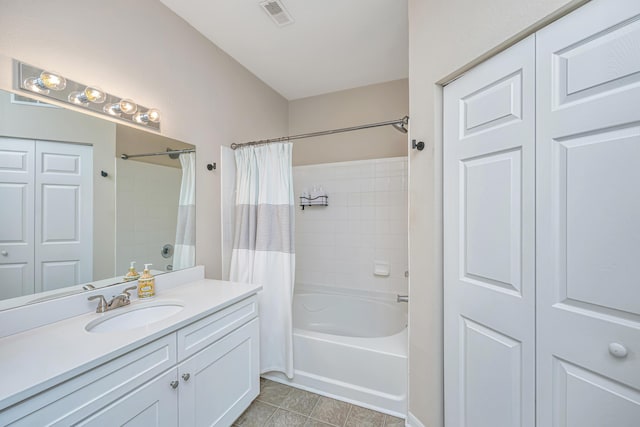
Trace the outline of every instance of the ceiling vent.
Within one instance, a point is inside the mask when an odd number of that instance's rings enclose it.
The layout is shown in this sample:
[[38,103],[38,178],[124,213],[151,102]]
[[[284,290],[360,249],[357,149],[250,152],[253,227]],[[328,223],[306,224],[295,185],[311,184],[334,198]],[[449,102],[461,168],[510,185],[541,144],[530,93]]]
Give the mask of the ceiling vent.
[[279,0],[267,0],[259,3],[260,5],[270,17],[278,26],[282,27],[290,24],[294,22],[294,20],[286,9],[283,3]]

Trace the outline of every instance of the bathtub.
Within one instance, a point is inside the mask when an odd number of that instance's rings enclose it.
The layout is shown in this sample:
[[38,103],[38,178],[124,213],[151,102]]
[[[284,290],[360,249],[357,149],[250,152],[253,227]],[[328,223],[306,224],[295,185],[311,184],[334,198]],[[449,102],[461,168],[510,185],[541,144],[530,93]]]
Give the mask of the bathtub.
[[280,373],[266,373],[264,377],[286,384],[404,418],[406,414],[407,370],[407,305],[394,302],[390,296],[356,293],[340,293],[332,288],[313,287],[297,290],[294,296],[293,310],[294,328],[294,378],[290,380]]

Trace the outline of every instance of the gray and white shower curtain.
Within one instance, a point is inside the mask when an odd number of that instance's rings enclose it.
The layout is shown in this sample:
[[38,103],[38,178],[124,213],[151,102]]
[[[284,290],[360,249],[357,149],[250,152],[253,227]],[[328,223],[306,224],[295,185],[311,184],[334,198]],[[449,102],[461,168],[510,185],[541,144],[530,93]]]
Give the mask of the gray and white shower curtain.
[[293,378],[292,317],[292,304],[295,269],[294,234],[294,201],[291,159],[292,143],[274,143],[269,145],[240,147],[235,151],[236,167],[236,194],[234,243],[231,257],[230,274],[231,281],[259,284],[264,287],[258,295],[260,319],[260,372],[280,371],[289,377]]
[[189,153],[181,153],[179,157],[182,168],[182,178],[180,190],[178,212],[176,235],[176,239],[173,258],[173,269],[176,270],[195,266],[195,152]]

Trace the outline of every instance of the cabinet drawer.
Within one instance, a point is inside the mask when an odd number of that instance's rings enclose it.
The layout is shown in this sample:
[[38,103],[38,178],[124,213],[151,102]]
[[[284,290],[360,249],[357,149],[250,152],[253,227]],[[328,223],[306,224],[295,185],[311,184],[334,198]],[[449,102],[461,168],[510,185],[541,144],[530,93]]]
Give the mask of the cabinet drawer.
[[47,391],[41,393],[23,402],[10,407],[0,413],[1,425],[8,424],[14,426],[47,426],[54,425],[67,426],[77,422],[168,369],[176,365],[176,337],[174,333],[146,345],[63,383]]
[[178,360],[183,360],[201,350],[230,332],[246,323],[258,315],[258,307],[257,296],[254,295],[239,302],[225,309],[185,327],[177,332]]

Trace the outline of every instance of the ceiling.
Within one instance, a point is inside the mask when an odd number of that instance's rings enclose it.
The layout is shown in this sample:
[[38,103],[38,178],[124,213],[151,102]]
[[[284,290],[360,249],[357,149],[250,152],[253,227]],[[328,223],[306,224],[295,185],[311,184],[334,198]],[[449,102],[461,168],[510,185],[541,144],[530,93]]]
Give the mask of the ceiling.
[[408,35],[407,0],[281,0],[294,20],[292,24],[282,27],[277,26],[259,4],[260,0],[160,0],[164,4],[271,87],[289,100],[404,78],[408,77]]

